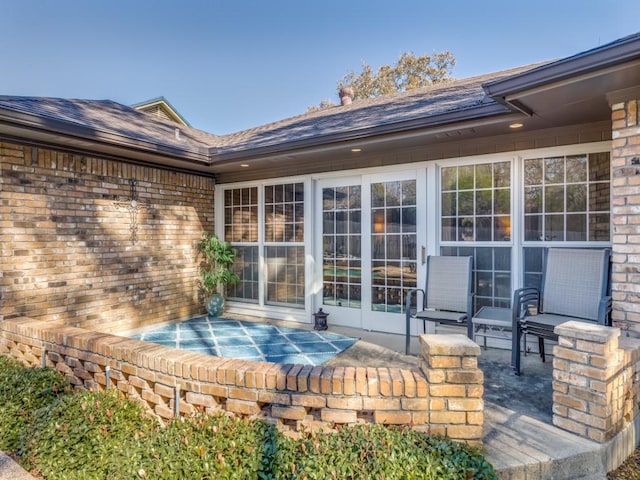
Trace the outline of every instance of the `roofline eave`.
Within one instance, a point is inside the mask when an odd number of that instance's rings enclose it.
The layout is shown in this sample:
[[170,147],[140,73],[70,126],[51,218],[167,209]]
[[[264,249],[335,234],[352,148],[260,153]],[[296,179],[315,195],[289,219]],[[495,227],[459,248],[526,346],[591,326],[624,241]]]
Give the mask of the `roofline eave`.
[[[370,140],[377,136],[407,133],[417,130],[438,129],[439,132],[459,127],[462,123],[476,120],[482,121],[489,118],[514,113],[514,111],[503,104],[491,102],[493,103],[487,104],[434,116],[425,117],[344,132],[312,137],[259,147],[244,149],[240,148],[225,152],[223,148],[211,149],[213,160],[213,166],[217,163],[237,160],[241,160],[258,156],[266,156],[280,154],[296,150],[309,149],[316,147],[325,147],[332,144]],[[449,126],[452,128],[437,128]]]
[[634,35],[629,38],[595,50],[588,51],[578,55],[540,66],[526,72],[503,79],[485,83],[483,87],[486,93],[497,101],[511,95],[582,75],[598,70],[603,70],[622,65],[640,58],[640,35]]
[[104,145],[108,145],[138,152],[142,152],[205,165],[211,165],[211,152],[209,148],[203,146],[199,151],[187,150],[143,140],[139,140],[126,136],[76,124],[7,109],[0,108],[0,133],[2,124],[25,130],[35,131],[45,134],[59,135],[62,137],[57,139],[59,143],[64,145],[64,135],[74,139],[82,140]]

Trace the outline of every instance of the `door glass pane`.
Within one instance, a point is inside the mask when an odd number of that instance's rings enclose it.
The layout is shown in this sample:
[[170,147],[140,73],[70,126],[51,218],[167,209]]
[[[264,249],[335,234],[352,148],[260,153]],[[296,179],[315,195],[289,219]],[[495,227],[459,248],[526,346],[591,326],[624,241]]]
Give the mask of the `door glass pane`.
[[305,258],[303,246],[266,246],[265,251],[266,281],[266,294],[265,303],[273,305],[304,308],[304,280]]
[[355,308],[361,308],[361,241],[360,236],[361,228],[360,224],[361,214],[361,186],[345,186],[347,187],[323,188],[323,199],[335,198],[334,202],[323,201],[323,305],[330,305]]
[[[371,185],[372,205],[372,238],[371,242],[372,260],[372,307],[373,311],[402,313],[407,290],[416,287],[416,182],[412,180],[375,183]],[[381,197],[385,202],[380,203]]]

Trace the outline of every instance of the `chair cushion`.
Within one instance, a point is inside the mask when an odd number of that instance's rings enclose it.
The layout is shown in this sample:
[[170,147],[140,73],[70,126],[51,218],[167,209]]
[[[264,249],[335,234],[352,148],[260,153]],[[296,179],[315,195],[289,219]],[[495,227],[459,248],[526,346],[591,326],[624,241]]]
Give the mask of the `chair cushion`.
[[462,323],[466,322],[467,315],[464,313],[447,311],[437,310],[427,310],[416,313],[416,318],[423,320],[427,320],[431,321],[449,323]]

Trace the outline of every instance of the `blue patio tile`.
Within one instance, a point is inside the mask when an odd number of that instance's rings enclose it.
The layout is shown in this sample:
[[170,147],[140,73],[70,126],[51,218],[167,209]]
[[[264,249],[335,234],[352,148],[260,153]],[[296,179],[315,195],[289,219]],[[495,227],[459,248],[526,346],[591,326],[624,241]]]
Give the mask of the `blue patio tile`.
[[244,336],[240,336],[236,337],[216,337],[217,343],[220,346],[236,346],[253,345],[251,338]]
[[180,343],[180,348],[189,349],[193,347],[211,347],[215,346],[214,342],[210,339],[181,339],[179,345]]
[[179,336],[180,339],[191,339],[206,338],[211,339],[212,337],[209,331],[202,331],[182,330],[181,328]]
[[286,336],[278,334],[272,334],[270,335],[258,335],[252,336],[253,341],[258,345],[282,344],[290,343]]
[[209,319],[205,316],[199,316],[201,317],[196,317],[183,322],[183,324],[194,324],[205,323],[209,323]]
[[355,343],[356,339],[341,339],[337,340],[332,340],[331,342],[334,346],[338,347],[339,351],[341,351],[351,346]]
[[241,324],[240,323],[239,321],[231,320],[212,320],[210,323],[214,329],[220,327],[230,327],[228,328],[234,327],[239,328]]
[[269,325],[252,324],[248,325],[245,324],[244,327],[247,332],[252,335],[263,335],[276,334],[280,334],[280,330],[276,327]]
[[189,331],[204,331],[208,332],[210,331],[210,327],[208,323],[195,323],[193,324],[184,324],[180,326],[180,331],[188,330]]
[[321,365],[329,360],[335,356],[335,354],[329,353],[310,353],[306,354],[307,359],[308,358],[312,365]]
[[311,343],[296,343],[296,346],[304,353],[336,353],[341,350],[328,343],[324,342],[313,342]]
[[161,333],[154,332],[143,335],[144,341],[154,342],[161,341],[175,341],[175,333]]
[[313,342],[324,341],[323,338],[312,332],[299,332],[293,333],[287,333],[286,335],[293,343],[306,342]]
[[284,363],[293,364],[312,364],[306,356],[301,354],[289,354],[287,355],[271,355],[267,356],[267,361],[277,363],[286,364]]
[[221,356],[225,357],[238,358],[245,358],[249,357],[258,358],[262,358],[260,351],[257,348],[248,346],[230,346],[226,347],[222,346],[219,349]]
[[259,347],[263,354],[268,355],[276,355],[297,354],[301,352],[291,344],[287,343],[286,344],[272,344],[260,345]]

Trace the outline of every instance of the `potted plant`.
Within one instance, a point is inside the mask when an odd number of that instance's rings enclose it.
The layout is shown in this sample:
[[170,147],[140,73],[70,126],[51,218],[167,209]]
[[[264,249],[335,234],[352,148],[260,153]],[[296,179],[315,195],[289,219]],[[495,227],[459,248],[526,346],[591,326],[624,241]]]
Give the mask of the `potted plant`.
[[224,292],[226,285],[237,283],[240,279],[230,268],[234,261],[236,253],[231,247],[229,243],[220,240],[216,235],[204,232],[202,239],[198,244],[198,251],[203,255],[203,263],[200,271],[201,279],[200,285],[205,298],[205,304],[208,314],[215,317],[221,315],[224,309],[224,298],[221,292]]

